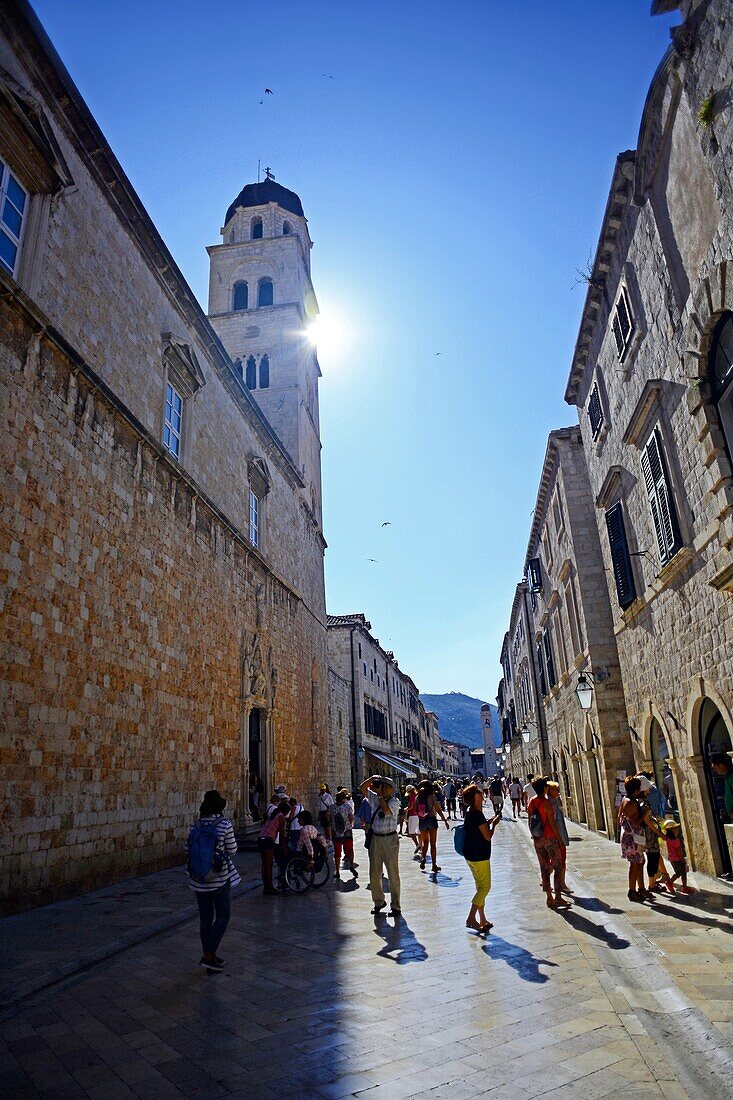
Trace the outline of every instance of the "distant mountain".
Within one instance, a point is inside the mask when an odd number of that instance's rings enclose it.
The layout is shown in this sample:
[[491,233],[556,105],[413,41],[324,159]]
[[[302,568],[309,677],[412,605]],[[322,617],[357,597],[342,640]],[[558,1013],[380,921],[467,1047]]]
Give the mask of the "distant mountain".
[[[435,695],[421,694],[421,699],[426,709],[438,714],[440,735],[443,739],[475,748],[483,746],[480,710],[484,701],[456,692]],[[490,704],[492,716],[495,742],[501,743],[496,706]]]

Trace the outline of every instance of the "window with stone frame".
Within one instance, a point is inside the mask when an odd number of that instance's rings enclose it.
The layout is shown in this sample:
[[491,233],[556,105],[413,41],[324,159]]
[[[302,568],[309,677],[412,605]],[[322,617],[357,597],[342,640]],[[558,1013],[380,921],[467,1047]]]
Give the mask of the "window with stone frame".
[[268,467],[262,458],[254,457],[248,462],[248,516],[249,540],[252,545],[261,550],[263,546],[263,537],[265,525],[265,503],[270,487],[271,481]]
[[251,239],[263,239],[263,222],[261,217],[257,216],[251,220]]
[[626,532],[623,503],[619,500],[605,512],[605,517],[609,542],[609,546],[619,606],[624,610],[630,606],[636,598],[636,586]]
[[251,487],[249,493],[249,540],[254,547],[259,547],[260,517],[260,499]]
[[35,294],[45,266],[44,247],[52,197],[60,194],[74,182],[51,127],[38,103],[30,98],[25,88],[0,66],[0,268],[15,279],[30,296]]
[[598,438],[604,423],[604,416],[599,391],[598,382],[596,381],[593,386],[588,401],[588,415],[591,428],[592,437],[594,441]]
[[180,459],[183,427],[183,398],[171,383],[167,383],[166,388],[163,441],[165,447],[176,459]]
[[245,385],[250,390],[256,389],[257,383],[256,359],[251,355],[247,358],[245,370]]
[[559,486],[556,486],[552,504],[553,521],[555,526],[555,531],[558,538],[559,538],[565,526],[564,514],[562,506],[562,501]]
[[562,607],[559,603],[553,616],[557,655],[557,670],[560,677],[567,671],[568,663],[567,650],[564,627],[562,619]]
[[162,334],[163,348],[162,362],[164,375],[162,440],[165,448],[180,462],[184,462],[186,449],[186,438],[189,431],[194,397],[205,383],[205,377],[192,347],[183,339],[170,332]]
[[733,464],[733,313],[727,310],[718,320],[711,339],[707,373],[730,460]]
[[661,432],[658,424],[653,430],[641,453],[641,463],[658,549],[660,564],[665,566],[681,547],[682,543],[675,505],[663,449]]
[[234,283],[233,292],[233,298],[232,307],[233,311],[243,311],[248,309],[249,288],[247,282],[242,279]]
[[555,687],[557,681],[550,630],[549,625],[543,633],[542,640],[548,684],[550,690]]
[[634,322],[628,294],[626,287],[622,285],[614,309],[612,327],[618,358],[621,363],[624,359],[630,345],[634,330]]
[[536,646],[536,656],[539,673],[540,687],[540,692],[543,697],[548,694],[544,663],[543,648],[541,639]]
[[265,307],[274,305],[274,292],[273,281],[269,277],[265,277],[259,280],[258,289],[258,307]]
[[266,354],[261,357],[259,368],[259,385],[260,389],[265,389],[270,387],[270,365],[269,356]]
[[7,164],[0,160],[0,265],[13,277],[18,269],[24,227],[26,223],[30,197],[28,192],[20,183]]
[[583,641],[577,607],[573,577],[569,577],[565,586],[565,602],[566,606],[572,646],[572,656],[573,660],[583,651]]

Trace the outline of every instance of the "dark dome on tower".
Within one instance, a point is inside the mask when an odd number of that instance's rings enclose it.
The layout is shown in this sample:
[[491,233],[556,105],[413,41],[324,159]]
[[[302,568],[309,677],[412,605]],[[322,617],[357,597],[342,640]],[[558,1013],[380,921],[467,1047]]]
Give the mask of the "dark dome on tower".
[[301,201],[296,193],[283,187],[273,179],[268,178],[261,182],[246,185],[228,208],[224,222],[225,226],[238,208],[254,207],[274,202],[284,209],[297,216],[304,217]]

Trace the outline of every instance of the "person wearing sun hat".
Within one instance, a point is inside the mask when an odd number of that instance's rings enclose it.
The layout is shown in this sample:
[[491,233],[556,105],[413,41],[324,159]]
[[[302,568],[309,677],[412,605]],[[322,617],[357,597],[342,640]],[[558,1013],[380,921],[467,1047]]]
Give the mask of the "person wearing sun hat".
[[318,819],[326,839],[329,845],[332,841],[331,816],[335,801],[330,791],[330,787],[325,783],[321,783],[319,788],[318,809]]

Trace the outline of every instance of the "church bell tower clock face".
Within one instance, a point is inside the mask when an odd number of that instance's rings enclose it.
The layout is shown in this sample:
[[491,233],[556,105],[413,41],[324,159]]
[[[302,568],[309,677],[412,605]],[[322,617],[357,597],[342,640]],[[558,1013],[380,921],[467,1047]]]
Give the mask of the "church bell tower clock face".
[[321,526],[321,492],[318,384],[320,373],[315,347],[307,334],[319,311],[311,280],[310,263],[311,238],[299,196],[277,183],[268,167],[264,181],[246,185],[227,210],[221,231],[223,243],[210,246],[209,319],[233,362],[236,376],[254,398],[305,482],[304,500]]

